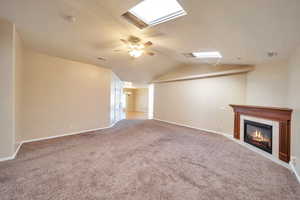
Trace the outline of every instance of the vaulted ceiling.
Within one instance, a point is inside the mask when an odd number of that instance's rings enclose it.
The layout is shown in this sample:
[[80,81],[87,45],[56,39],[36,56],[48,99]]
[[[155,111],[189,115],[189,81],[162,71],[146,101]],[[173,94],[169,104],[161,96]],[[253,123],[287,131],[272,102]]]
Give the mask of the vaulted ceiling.
[[[271,59],[286,59],[300,43],[300,0],[254,0],[248,1],[238,0],[178,0],[189,14],[175,20],[142,30],[135,27],[120,17],[125,12],[139,2],[138,0],[28,0],[0,0],[0,17],[8,19],[14,23],[26,46],[47,54],[92,64],[112,69],[122,80],[143,83],[150,81],[155,77],[182,64],[189,64],[202,63],[203,61],[185,57],[181,54],[199,50],[219,50],[223,55],[222,64],[255,64],[268,61],[267,52],[272,51],[278,52],[278,56]],[[130,58],[126,52],[114,52],[122,46],[119,38],[127,38],[130,34],[140,37],[145,41],[151,40],[154,44],[150,49],[156,52],[156,56],[143,56],[137,59]],[[73,24],[65,19],[66,16],[74,16],[76,20]],[[104,57],[106,61],[97,60],[97,57]]]

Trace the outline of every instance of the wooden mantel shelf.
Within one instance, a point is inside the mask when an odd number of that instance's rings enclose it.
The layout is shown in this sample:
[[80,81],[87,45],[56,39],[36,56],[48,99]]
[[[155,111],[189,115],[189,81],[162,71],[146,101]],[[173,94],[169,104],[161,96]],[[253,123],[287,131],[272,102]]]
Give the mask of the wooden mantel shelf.
[[286,111],[290,111],[292,112],[293,110],[289,108],[273,107],[256,106],[250,105],[240,105],[230,104],[231,107],[241,108],[256,109],[271,110]]
[[291,120],[291,115],[293,110],[288,108],[270,107],[255,106],[245,105],[236,105],[232,104],[229,106],[233,107],[234,111],[237,112],[249,115],[258,117],[263,118],[269,119],[277,121],[287,120]]
[[243,105],[234,105],[233,104],[229,105],[233,108],[235,114],[234,125],[234,137],[239,140],[240,140],[240,116],[243,115],[251,116],[266,119],[277,121],[279,122],[279,159],[283,161],[288,162],[290,161],[290,150],[291,120],[292,112],[293,110],[288,108],[268,107],[257,106]]

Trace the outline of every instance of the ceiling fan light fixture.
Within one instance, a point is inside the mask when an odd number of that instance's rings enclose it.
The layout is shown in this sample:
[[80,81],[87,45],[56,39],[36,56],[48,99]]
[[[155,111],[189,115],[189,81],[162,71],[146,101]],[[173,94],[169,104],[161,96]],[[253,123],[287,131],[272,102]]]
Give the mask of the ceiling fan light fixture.
[[129,48],[132,49],[143,49],[146,47],[142,44],[129,44]]
[[135,57],[133,58],[137,58],[141,56],[144,52],[143,50],[134,49],[129,51],[130,56]]
[[134,36],[129,36],[129,38],[127,39],[120,39],[121,42],[123,42],[127,49],[127,52],[131,57],[136,58],[137,58],[144,54],[147,55],[152,56],[156,55],[154,53],[147,50],[147,48],[148,48],[154,44],[150,41],[149,41],[145,43],[139,38]]

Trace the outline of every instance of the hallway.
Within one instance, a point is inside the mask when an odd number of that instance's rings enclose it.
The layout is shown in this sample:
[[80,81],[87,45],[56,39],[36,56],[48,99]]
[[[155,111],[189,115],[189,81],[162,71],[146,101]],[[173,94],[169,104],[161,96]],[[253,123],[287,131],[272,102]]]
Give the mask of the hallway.
[[126,119],[148,119],[148,113],[142,112],[137,112],[131,111],[133,112],[129,111],[127,112],[126,113]]

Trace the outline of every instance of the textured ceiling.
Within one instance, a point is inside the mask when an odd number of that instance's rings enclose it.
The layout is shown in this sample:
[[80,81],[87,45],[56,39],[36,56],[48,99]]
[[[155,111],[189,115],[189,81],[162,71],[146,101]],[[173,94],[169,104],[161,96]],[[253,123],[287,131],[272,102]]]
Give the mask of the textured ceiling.
[[[203,61],[184,57],[182,54],[198,50],[219,50],[223,55],[222,64],[255,64],[268,61],[267,51],[278,51],[278,57],[272,59],[286,59],[300,43],[300,0],[253,0],[249,1],[239,0],[181,0],[180,2],[189,15],[141,31],[119,16],[140,1],[136,0],[22,0],[0,0],[0,17],[8,19],[14,23],[23,40],[27,46],[48,54],[93,64],[104,67],[112,68],[122,80],[143,83],[147,82],[179,65],[200,63]],[[155,51],[157,55],[152,57],[144,56],[134,60],[129,57],[126,52],[114,52],[113,49],[119,49],[122,44],[118,39],[127,37],[131,35],[136,35],[146,41],[151,40],[154,44],[151,50]],[[68,15],[76,17],[76,23],[70,23],[63,19]],[[104,57],[107,61],[99,61],[96,57]],[[240,61],[237,57],[241,57]]]

